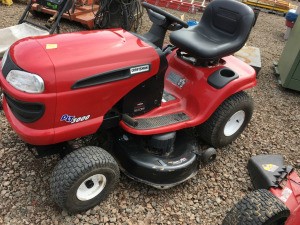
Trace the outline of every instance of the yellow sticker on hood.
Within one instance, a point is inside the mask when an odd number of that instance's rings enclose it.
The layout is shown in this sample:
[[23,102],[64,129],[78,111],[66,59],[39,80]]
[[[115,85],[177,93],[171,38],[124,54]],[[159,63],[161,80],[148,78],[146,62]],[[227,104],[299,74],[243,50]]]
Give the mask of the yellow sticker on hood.
[[46,44],[46,49],[55,49],[59,46],[57,44]]

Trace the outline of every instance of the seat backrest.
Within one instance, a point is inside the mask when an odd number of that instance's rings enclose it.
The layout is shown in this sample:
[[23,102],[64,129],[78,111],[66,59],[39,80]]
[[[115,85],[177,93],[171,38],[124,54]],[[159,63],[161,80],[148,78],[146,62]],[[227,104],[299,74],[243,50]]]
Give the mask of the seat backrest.
[[196,61],[194,64],[201,65],[209,65],[217,63],[222,58],[236,52],[242,48],[247,40],[254,22],[255,18],[253,10],[248,6],[243,3],[233,0],[213,0],[206,8],[198,25],[186,29],[182,29],[172,32],[170,36],[170,41],[183,52],[188,54],[193,57]]
[[205,27],[210,30],[217,35],[222,37],[222,35],[224,39],[232,39],[232,41],[236,41],[238,45],[242,47],[245,43],[250,33],[252,27],[254,23],[255,16],[253,10],[248,6],[243,3],[233,0],[215,0],[206,7],[200,22],[201,27]]

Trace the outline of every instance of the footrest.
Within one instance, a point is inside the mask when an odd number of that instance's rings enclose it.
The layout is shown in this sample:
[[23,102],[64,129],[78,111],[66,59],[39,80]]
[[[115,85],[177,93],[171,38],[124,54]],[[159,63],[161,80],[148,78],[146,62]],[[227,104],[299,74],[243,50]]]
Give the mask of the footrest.
[[138,123],[138,125],[134,127],[124,121],[125,122],[127,126],[140,130],[153,129],[160,127],[164,127],[165,126],[182,122],[187,121],[190,119],[185,113],[181,112],[181,113],[172,114],[156,117],[149,118],[137,119],[136,120]]

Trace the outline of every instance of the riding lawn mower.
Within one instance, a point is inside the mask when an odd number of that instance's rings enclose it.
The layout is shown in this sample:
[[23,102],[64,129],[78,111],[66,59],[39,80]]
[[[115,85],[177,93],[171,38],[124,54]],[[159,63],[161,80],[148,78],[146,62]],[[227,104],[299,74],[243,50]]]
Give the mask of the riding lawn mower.
[[[256,85],[256,73],[252,67],[231,55],[242,48],[247,40],[254,22],[254,14],[251,8],[240,2],[228,0],[215,0],[207,6],[198,25],[190,27],[185,22],[155,6],[142,2],[153,24],[149,31],[142,35],[126,31],[120,28],[79,32],[21,39],[12,45],[5,53],[1,63],[0,82],[3,93],[3,108],[7,119],[13,129],[28,146],[40,155],[63,153],[64,157],[54,169],[50,181],[50,188],[53,199],[62,208],[73,213],[86,210],[98,204],[113,191],[118,182],[121,171],[132,179],[161,189],[168,188],[181,183],[194,176],[200,167],[212,161],[216,156],[216,149],[232,143],[244,130],[252,117],[253,107],[252,98],[244,91]],[[83,147],[75,148],[69,143],[79,139],[90,139]],[[212,147],[202,151],[197,144],[200,139]],[[163,45],[167,30],[171,31],[169,45]]]
[[284,161],[282,155],[258,155],[251,158],[248,163],[248,170],[255,190],[248,194],[236,204],[233,207],[228,213],[225,218],[222,225],[292,225],[296,225],[300,224],[300,178],[292,166],[288,166],[284,165]]

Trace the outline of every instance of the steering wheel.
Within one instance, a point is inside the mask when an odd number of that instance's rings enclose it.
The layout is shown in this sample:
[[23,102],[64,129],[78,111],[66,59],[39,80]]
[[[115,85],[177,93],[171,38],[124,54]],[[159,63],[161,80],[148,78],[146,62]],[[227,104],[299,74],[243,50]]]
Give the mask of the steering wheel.
[[142,6],[147,9],[149,9],[159,14],[164,16],[170,21],[173,23],[173,22],[177,23],[181,25],[185,28],[188,28],[189,27],[187,23],[178,18],[167,12],[161,9],[160,8],[146,2],[142,2]]

